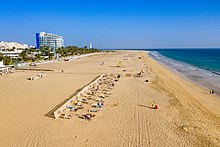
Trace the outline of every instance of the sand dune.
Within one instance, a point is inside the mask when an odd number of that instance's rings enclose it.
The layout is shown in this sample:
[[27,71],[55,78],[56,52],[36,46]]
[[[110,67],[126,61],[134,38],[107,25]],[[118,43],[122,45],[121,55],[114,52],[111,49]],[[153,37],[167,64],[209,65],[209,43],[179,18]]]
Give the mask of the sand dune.
[[[134,51],[119,51],[108,53],[86,57],[73,61],[66,62],[62,61],[39,65],[35,68],[44,69],[49,69],[53,71],[46,71],[47,76],[33,81],[27,80],[28,77],[41,73],[41,71],[28,70],[22,71],[17,71],[10,75],[0,77],[0,114],[1,118],[0,125],[0,146],[97,146],[182,146],[220,146],[220,98],[214,95],[209,95],[206,89],[199,87],[193,83],[180,77],[147,56],[146,52]],[[83,87],[99,75],[109,73],[122,74],[121,78],[112,91],[110,97],[105,99],[105,104],[91,121],[81,119],[74,115],[72,119],[55,119],[47,115],[56,105],[58,105],[79,89]],[[154,100],[159,107],[157,110],[151,109],[151,102]],[[144,70],[143,77],[138,78],[133,75],[141,71]],[[115,67],[119,61],[122,61],[123,66],[119,68]],[[132,74],[132,77],[126,77],[125,74]],[[144,82],[147,78],[150,82]],[[101,65],[105,60],[106,64]],[[60,70],[64,70],[63,74]]]

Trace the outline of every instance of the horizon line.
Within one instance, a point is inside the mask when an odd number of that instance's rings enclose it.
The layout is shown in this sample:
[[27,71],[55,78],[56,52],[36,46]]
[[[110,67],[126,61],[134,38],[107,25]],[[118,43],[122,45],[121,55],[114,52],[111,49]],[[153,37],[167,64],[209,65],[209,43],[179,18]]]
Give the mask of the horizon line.
[[146,48],[99,48],[102,49],[120,49],[118,50],[123,49],[121,50],[128,49],[136,49],[140,50],[147,49],[220,49],[220,47],[148,47]]

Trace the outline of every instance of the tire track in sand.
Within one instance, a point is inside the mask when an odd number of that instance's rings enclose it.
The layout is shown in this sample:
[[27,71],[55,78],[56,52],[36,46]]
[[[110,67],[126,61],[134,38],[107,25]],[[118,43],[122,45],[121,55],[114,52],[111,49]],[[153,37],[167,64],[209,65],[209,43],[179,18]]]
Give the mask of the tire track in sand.
[[130,147],[131,146],[132,146],[131,140],[131,136],[130,134],[125,127],[119,118],[121,117],[117,116],[117,114],[115,110],[116,109],[112,109],[112,113],[110,113],[114,115],[109,115],[112,117],[110,122],[111,122],[112,125],[120,137],[122,138],[123,142],[125,145]]
[[[112,117],[110,122],[111,122],[112,125],[117,132],[120,137],[122,137],[123,141],[123,143],[127,146],[131,147],[135,146],[135,140],[133,136],[135,133],[135,118],[136,116],[135,111],[136,107],[132,105],[124,103],[126,104],[124,105],[129,105],[129,106],[124,108],[126,108],[126,114],[125,114],[122,116],[126,118],[124,118],[120,117],[117,112],[119,111],[116,109],[112,109],[111,114],[113,115],[109,115]],[[131,97],[129,91],[124,91],[124,88],[123,90],[123,98],[130,97]],[[123,120],[129,120],[129,128],[126,128],[123,124]],[[121,84],[124,84],[122,83],[124,82],[120,81]],[[122,90],[118,89],[118,91],[122,91]],[[130,90],[132,89],[128,88],[128,90]],[[118,100],[118,99],[119,98],[115,99]],[[124,122],[124,123],[128,124],[125,122]],[[132,85],[131,83],[130,85]],[[131,107],[133,108],[130,108]]]
[[39,122],[37,122],[33,124],[25,133],[23,137],[19,143],[19,146],[23,146],[38,147],[39,145],[39,139],[36,137],[39,137],[39,135],[43,129],[44,129],[42,124]]
[[[143,111],[140,112],[141,109],[137,106],[138,107],[137,112],[137,135],[138,133],[137,138],[138,147],[139,146],[146,146],[146,145],[150,146],[150,134],[149,129],[148,116],[147,111],[146,113],[144,108]],[[143,91],[144,93],[144,90],[142,86],[143,85],[137,85],[134,87],[137,87],[135,91],[136,91],[135,94],[136,92],[137,105],[141,104],[144,101],[140,101],[143,99],[139,98],[144,96]],[[136,82],[134,83],[138,83],[140,82]]]
[[[124,114],[123,118],[117,113],[119,109],[111,109],[110,121],[113,127],[116,131],[118,135],[121,139],[123,143],[124,146],[130,146],[128,147],[139,146],[150,146],[150,137],[149,126],[148,117],[146,112],[146,108],[145,110],[137,105],[143,103],[144,99],[145,98],[141,98],[145,95],[142,93],[146,90],[144,90],[144,85],[140,85],[140,82],[136,81],[138,79],[130,79],[129,81],[129,85],[132,85],[126,90],[127,91],[118,89],[118,91],[123,91],[123,98],[129,97],[132,98],[130,102],[129,100],[128,103],[125,101],[126,109],[126,114]],[[128,120],[129,125],[129,128],[127,128],[122,124],[125,123],[122,119]],[[132,95],[128,92],[132,89],[133,93]],[[121,80],[120,83],[121,81],[123,85],[123,83]],[[120,98],[119,101],[121,101]],[[121,96],[116,96],[119,97]]]
[[[112,114],[113,114],[110,123],[111,121],[111,124],[117,133],[117,134],[122,140],[125,146],[127,146],[128,139],[127,141],[126,137],[121,133],[126,132],[124,133],[127,134],[126,130],[124,128],[124,127],[118,119],[118,117],[117,117],[115,112],[116,111],[112,110]],[[121,132],[119,128],[122,128],[124,131],[122,132]]]

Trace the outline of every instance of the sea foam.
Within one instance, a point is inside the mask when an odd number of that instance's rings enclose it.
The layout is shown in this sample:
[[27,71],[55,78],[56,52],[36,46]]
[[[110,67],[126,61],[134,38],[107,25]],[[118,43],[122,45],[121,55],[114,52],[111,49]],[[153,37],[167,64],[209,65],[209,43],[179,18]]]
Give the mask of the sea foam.
[[200,85],[201,86],[205,87],[208,89],[214,89],[216,93],[216,94],[220,95],[220,75],[218,72],[209,70],[202,69],[198,67],[196,67],[187,63],[178,61],[175,60],[164,56],[160,54],[156,51],[150,51],[149,54],[152,58],[158,61],[162,64],[164,65],[174,72],[179,74],[185,78],[194,82]]

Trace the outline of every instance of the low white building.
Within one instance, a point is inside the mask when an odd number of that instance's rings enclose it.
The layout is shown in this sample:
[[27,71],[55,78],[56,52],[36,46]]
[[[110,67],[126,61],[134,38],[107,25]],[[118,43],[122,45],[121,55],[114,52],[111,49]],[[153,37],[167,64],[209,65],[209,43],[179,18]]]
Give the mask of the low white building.
[[13,51],[0,51],[0,53],[1,53],[5,56],[7,56],[13,58],[18,58],[20,53],[24,50],[15,50]]
[[1,62],[0,60],[0,68],[5,67],[2,60]]

